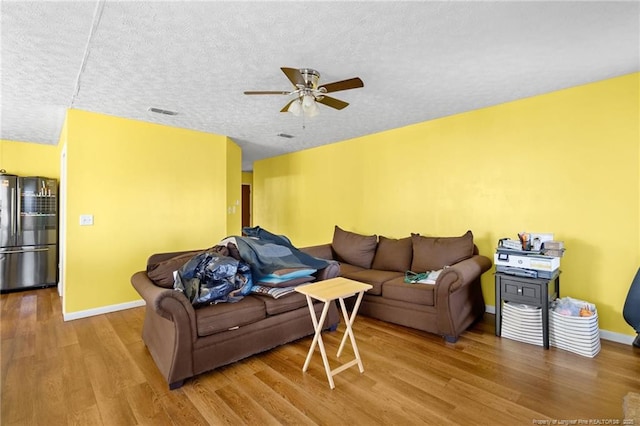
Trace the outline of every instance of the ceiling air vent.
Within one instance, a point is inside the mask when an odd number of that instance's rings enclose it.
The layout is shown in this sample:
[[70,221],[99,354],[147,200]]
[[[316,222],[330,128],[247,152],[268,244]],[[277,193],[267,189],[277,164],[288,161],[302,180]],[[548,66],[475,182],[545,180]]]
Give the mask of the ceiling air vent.
[[295,137],[294,136],[289,134],[283,133],[278,133],[277,136],[284,138],[290,139]]
[[149,107],[148,110],[149,111],[155,113],[167,115],[174,116],[178,114],[177,112],[163,109],[153,107]]

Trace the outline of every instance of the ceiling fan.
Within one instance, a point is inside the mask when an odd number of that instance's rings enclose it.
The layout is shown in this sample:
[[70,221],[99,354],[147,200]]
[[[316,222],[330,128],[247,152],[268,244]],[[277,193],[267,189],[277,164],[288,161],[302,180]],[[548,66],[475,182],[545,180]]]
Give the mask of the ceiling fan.
[[364,85],[361,79],[357,77],[345,80],[338,81],[318,86],[320,75],[318,71],[308,68],[297,69],[293,68],[282,67],[281,69],[294,86],[293,91],[245,91],[244,95],[291,95],[296,96],[282,108],[281,112],[290,112],[297,116],[303,114],[310,117],[317,115],[319,111],[317,103],[320,103],[335,109],[341,110],[350,104],[349,103],[325,95],[329,93],[363,87]]

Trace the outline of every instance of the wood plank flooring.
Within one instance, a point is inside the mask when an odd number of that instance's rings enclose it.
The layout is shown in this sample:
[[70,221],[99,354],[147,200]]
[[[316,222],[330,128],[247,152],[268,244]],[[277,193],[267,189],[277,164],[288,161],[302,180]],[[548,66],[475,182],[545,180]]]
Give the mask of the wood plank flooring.
[[[4,294],[0,299],[1,350],[1,413],[1,425],[280,425],[445,425],[528,425],[547,420],[568,424],[633,424],[623,419],[623,398],[629,391],[640,392],[640,349],[602,340],[602,351],[592,359],[554,348],[546,351],[542,348],[494,336],[493,315],[488,314],[453,345],[434,335],[359,316],[353,326],[366,372],[360,374],[355,366],[335,376],[336,389],[330,390],[318,350],[306,374],[301,371],[312,337],[306,338],[187,381],[182,388],[170,392],[141,339],[144,307],[66,322],[62,322],[61,301],[54,288]],[[341,334],[327,332],[323,335],[333,369],[354,355],[348,344],[340,360],[335,357]]]

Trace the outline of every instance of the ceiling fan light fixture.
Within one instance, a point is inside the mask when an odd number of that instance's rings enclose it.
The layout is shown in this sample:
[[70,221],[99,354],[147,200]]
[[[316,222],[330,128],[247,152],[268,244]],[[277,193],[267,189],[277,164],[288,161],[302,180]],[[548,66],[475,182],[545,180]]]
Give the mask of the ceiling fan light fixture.
[[311,105],[308,108],[304,109],[305,115],[308,117],[313,117],[319,114],[319,108],[317,104],[314,99]]
[[305,94],[302,99],[302,105],[305,110],[305,111],[310,109],[311,108],[315,105],[315,100],[313,96],[309,94]]
[[300,100],[294,100],[290,105],[288,109],[288,112],[292,113],[296,117],[301,115],[302,111],[302,107],[301,102]]

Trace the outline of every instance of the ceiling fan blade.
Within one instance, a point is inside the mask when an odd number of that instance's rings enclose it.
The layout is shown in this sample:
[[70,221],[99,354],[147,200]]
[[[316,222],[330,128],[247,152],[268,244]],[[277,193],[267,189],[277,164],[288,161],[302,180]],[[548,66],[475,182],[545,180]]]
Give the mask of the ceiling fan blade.
[[324,87],[327,93],[364,87],[364,83],[359,77],[349,79],[330,83],[321,85],[318,89],[322,89]]
[[288,112],[288,110],[290,106],[293,102],[297,100],[298,99],[293,99],[284,106],[280,111],[281,112]]
[[298,88],[300,86],[305,87],[306,85],[303,77],[299,70],[294,68],[281,67],[281,69],[294,86],[294,87]]
[[245,91],[244,94],[247,95],[288,95],[292,92],[284,91]]
[[328,106],[338,110],[342,110],[343,109],[349,105],[347,102],[342,101],[338,99],[327,96],[323,96],[321,99],[317,99],[317,102],[321,103]]

